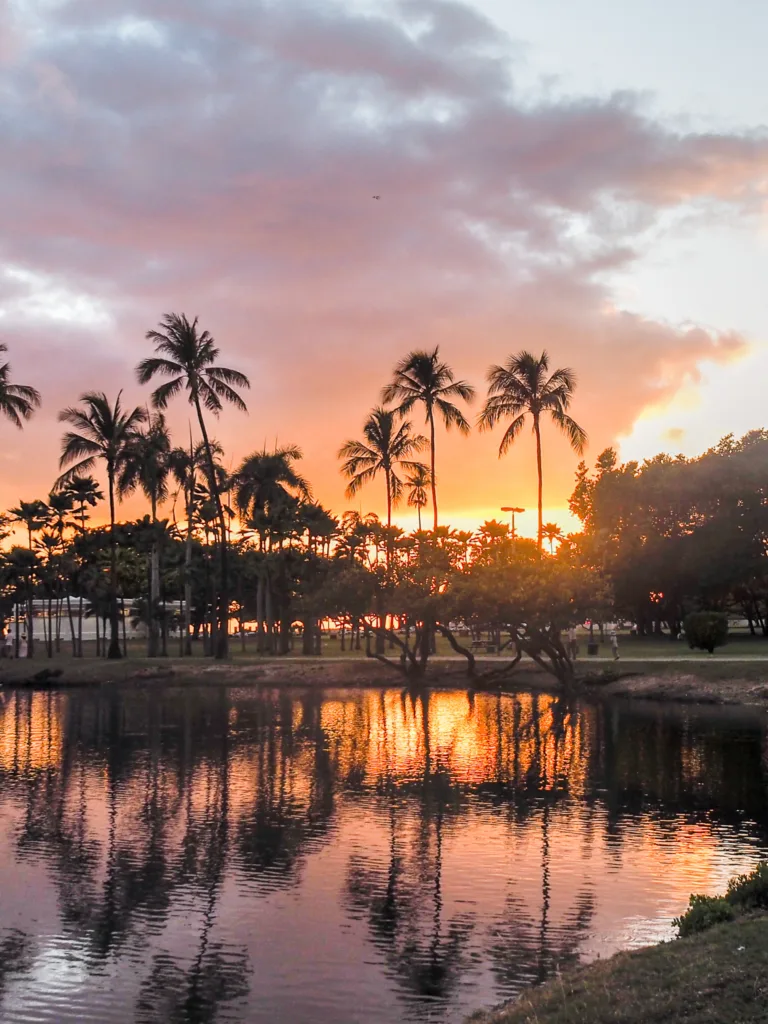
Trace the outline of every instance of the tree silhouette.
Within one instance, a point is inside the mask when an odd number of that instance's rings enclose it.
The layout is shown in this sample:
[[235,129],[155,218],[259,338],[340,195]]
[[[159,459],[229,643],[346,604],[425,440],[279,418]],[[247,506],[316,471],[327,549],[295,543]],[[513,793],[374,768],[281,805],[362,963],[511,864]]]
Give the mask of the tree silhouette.
[[122,471],[127,454],[140,426],[146,419],[146,412],[141,406],[125,412],[121,404],[121,390],[112,406],[104,392],[87,392],[80,396],[81,408],[69,407],[60,412],[58,420],[69,424],[74,428],[64,434],[59,468],[70,467],[59,477],[55,489],[62,489],[77,477],[91,470],[97,459],[102,459],[106,465],[110,513],[110,627],[111,631],[108,655],[109,659],[119,659],[121,655],[118,632],[117,567],[117,548],[115,532],[115,501],[119,475]]
[[409,472],[427,468],[420,463],[413,461],[412,456],[423,450],[428,440],[422,435],[412,435],[410,421],[405,420],[398,425],[395,411],[375,407],[363,425],[364,440],[349,440],[339,449],[338,458],[343,459],[342,472],[350,481],[346,491],[347,497],[352,497],[367,483],[381,473],[385,476],[387,509],[387,526],[391,527],[392,507],[398,503],[402,495],[403,483],[397,473],[398,466]]
[[454,425],[463,433],[469,433],[470,424],[451,399],[460,398],[469,403],[475,396],[475,388],[466,381],[456,381],[454,373],[450,366],[439,359],[439,346],[431,352],[422,350],[412,351],[396,365],[392,381],[382,389],[382,401],[386,404],[397,402],[397,411],[404,417],[418,404],[423,405],[430,431],[430,483],[432,492],[434,531],[438,525],[438,515],[435,461],[435,414],[439,415],[448,430]]
[[587,442],[586,432],[567,414],[576,384],[575,374],[568,368],[557,369],[549,376],[549,357],[545,350],[538,358],[525,350],[510,357],[504,366],[492,365],[488,372],[488,396],[479,417],[480,429],[491,429],[502,419],[511,419],[500,443],[499,457],[503,456],[522,430],[526,419],[530,415],[536,443],[538,486],[538,547],[541,548],[543,536],[543,481],[540,425],[542,414],[548,413],[556,425],[567,437],[574,451],[581,454]]
[[152,523],[155,527],[150,556],[150,606],[148,620],[148,656],[155,657],[158,653],[158,624],[156,614],[160,599],[160,568],[158,519],[157,514],[158,506],[168,498],[168,479],[171,467],[171,439],[163,413],[158,413],[150,417],[146,428],[137,432],[127,445],[118,483],[120,497],[128,496],[139,486],[150,503]]
[[191,322],[182,314],[169,313],[162,317],[159,330],[148,330],[146,338],[154,342],[158,355],[142,360],[137,367],[137,377],[140,384],[147,384],[156,377],[170,378],[152,393],[152,403],[158,410],[164,410],[171,398],[185,390],[190,403],[195,409],[206,453],[209,482],[217,513],[220,535],[220,565],[219,624],[215,657],[222,659],[228,656],[229,593],[227,527],[214,461],[213,453],[202,408],[218,416],[225,402],[244,412],[248,409],[236,389],[251,387],[248,377],[240,372],[216,364],[220,352],[208,330],[198,332],[198,317]]
[[[23,427],[23,422],[30,419],[36,409],[40,406],[41,400],[40,393],[32,386],[14,384],[9,380],[11,369],[9,362],[0,364],[0,413],[20,429]],[[8,351],[6,344],[0,342],[0,357]]]

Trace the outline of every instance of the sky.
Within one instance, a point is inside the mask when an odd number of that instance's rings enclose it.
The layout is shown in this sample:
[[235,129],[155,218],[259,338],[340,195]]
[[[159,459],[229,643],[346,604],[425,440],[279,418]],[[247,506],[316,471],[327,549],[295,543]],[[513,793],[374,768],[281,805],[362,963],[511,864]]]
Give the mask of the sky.
[[[22,434],[0,424],[0,506],[45,495],[57,474],[59,410],[93,387],[139,404],[149,393],[135,384],[134,365],[152,349],[144,334],[169,310],[196,316],[218,341],[222,363],[249,374],[248,415],[228,411],[212,428],[234,465],[248,452],[276,442],[301,446],[304,470],[325,506],[384,512],[383,485],[373,484],[354,502],[346,498],[335,452],[346,439],[356,437],[397,360],[412,348],[433,347],[482,394],[487,368],[523,348],[549,352],[552,366],[571,366],[579,378],[572,413],[589,433],[588,462],[613,443],[627,459],[663,451],[697,454],[724,434],[762,426],[768,354],[768,317],[760,287],[768,274],[765,204],[768,185],[768,72],[758,48],[768,29],[768,8],[752,0],[727,2],[570,0],[407,0],[398,4],[366,0],[0,0],[0,210],[0,339],[8,345],[14,380],[40,389],[44,406]],[[535,532],[534,446],[527,431],[501,461],[497,434],[456,435],[438,431],[437,470],[442,519],[467,528],[513,504],[529,509],[517,526]],[[569,526],[567,499],[578,459],[552,428],[545,431],[545,516]],[[180,402],[169,415],[180,440],[186,436],[189,409]]]

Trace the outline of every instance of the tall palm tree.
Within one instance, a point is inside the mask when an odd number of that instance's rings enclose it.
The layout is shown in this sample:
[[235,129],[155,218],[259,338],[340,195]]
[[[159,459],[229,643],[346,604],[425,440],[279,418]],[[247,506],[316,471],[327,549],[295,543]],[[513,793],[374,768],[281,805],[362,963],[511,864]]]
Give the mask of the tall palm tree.
[[[392,507],[398,503],[402,495],[403,483],[397,473],[398,466],[408,472],[427,468],[421,463],[414,461],[411,457],[424,449],[428,442],[425,436],[411,434],[411,422],[406,420],[397,425],[397,411],[376,407],[371,412],[363,427],[364,440],[349,440],[339,449],[338,458],[343,459],[342,472],[350,481],[346,491],[347,497],[352,497],[366,484],[382,472],[385,478],[387,509],[387,526],[391,527]],[[391,550],[388,545],[388,559]]]
[[397,411],[403,416],[407,415],[416,404],[423,404],[430,433],[430,468],[434,529],[438,526],[435,459],[435,414],[439,414],[448,430],[454,425],[463,433],[469,433],[470,424],[451,399],[459,398],[470,403],[475,395],[475,388],[466,381],[456,381],[454,373],[450,366],[439,359],[439,346],[431,352],[421,350],[413,351],[398,363],[394,371],[393,380],[382,389],[382,400],[385,404],[397,402]]
[[91,470],[99,458],[104,461],[107,473],[110,516],[110,561],[109,594],[111,634],[108,655],[111,660],[121,658],[118,627],[117,573],[117,549],[115,531],[115,501],[117,484],[128,452],[140,426],[146,419],[146,411],[139,406],[128,412],[121,405],[122,390],[112,405],[104,392],[87,392],[80,396],[81,407],[67,407],[59,413],[58,421],[68,423],[73,429],[63,434],[60,468],[65,470],[56,482],[55,489],[64,489],[74,478]]
[[562,529],[555,523],[549,522],[542,525],[542,536],[548,541],[550,548],[550,555],[554,554],[553,544],[557,540],[562,540],[563,536]]
[[215,364],[220,352],[208,330],[198,332],[198,317],[191,322],[182,314],[169,313],[163,316],[158,330],[148,330],[146,338],[154,342],[157,355],[141,361],[137,368],[137,378],[142,385],[157,377],[170,378],[152,393],[152,403],[156,409],[164,410],[172,397],[186,390],[189,402],[195,408],[206,453],[210,487],[213,492],[220,531],[220,560],[221,576],[218,636],[216,658],[226,658],[228,653],[229,593],[227,539],[227,523],[216,476],[213,454],[203,413],[203,408],[218,416],[226,402],[245,412],[247,407],[235,388],[250,388],[250,382],[244,374]]
[[[41,400],[40,393],[31,386],[12,384],[9,379],[11,368],[9,362],[0,365],[0,412],[21,430],[24,420],[29,420],[35,410],[39,407]],[[8,351],[6,344],[0,342],[0,356]]]
[[[75,527],[79,532],[81,537],[85,536],[86,528],[86,523],[89,517],[87,508],[93,508],[100,502],[104,500],[104,496],[93,476],[75,476],[65,484],[63,493],[70,497],[75,508]],[[84,613],[84,599],[83,588],[81,583],[79,602],[77,643],[77,656],[82,658],[83,652],[82,630]]]
[[560,368],[549,374],[549,357],[545,350],[538,358],[526,350],[509,357],[505,365],[492,365],[488,372],[488,396],[479,417],[480,429],[490,429],[503,419],[511,420],[502,438],[499,449],[499,458],[503,455],[521,432],[529,414],[536,441],[538,484],[538,548],[541,549],[543,534],[543,480],[540,424],[542,415],[547,412],[556,425],[566,436],[575,452],[581,455],[587,442],[586,432],[567,414],[576,385],[576,376],[570,368]]
[[158,413],[151,417],[148,412],[148,424],[146,429],[137,432],[126,446],[124,459],[118,483],[120,497],[126,496],[139,487],[150,502],[152,523],[154,530],[150,555],[150,595],[148,645],[148,655],[155,658],[158,653],[158,626],[156,613],[160,598],[160,568],[157,509],[168,498],[168,478],[170,471],[171,438],[163,413]]
[[[49,509],[46,503],[38,499],[30,502],[20,501],[18,506],[9,510],[9,514],[13,522],[23,525],[27,529],[29,551],[33,552],[33,535],[43,529],[47,525],[49,514]],[[34,652],[34,627],[33,594],[31,586],[32,574],[28,574],[27,581],[30,585],[27,591],[27,657],[32,659]]]

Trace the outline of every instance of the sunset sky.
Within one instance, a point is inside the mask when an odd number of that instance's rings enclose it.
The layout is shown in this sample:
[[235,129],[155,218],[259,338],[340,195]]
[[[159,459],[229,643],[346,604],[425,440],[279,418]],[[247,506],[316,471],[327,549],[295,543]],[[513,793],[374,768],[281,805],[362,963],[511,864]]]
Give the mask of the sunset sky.
[[[44,406],[22,435],[2,424],[0,506],[46,495],[57,473],[61,408],[92,387],[143,402],[132,368],[151,348],[143,337],[165,311],[195,313],[218,340],[223,362],[250,375],[249,416],[228,412],[212,430],[235,460],[266,443],[299,443],[317,498],[338,513],[351,506],[383,513],[383,484],[370,486],[354,504],[345,499],[335,451],[359,430],[396,360],[412,348],[438,345],[458,374],[482,390],[487,366],[522,348],[549,350],[553,365],[570,365],[580,377],[573,413],[590,434],[589,461],[617,441],[625,458],[703,450],[728,431],[740,433],[765,423],[768,340],[766,201],[768,183],[768,77],[761,46],[768,34],[768,6],[759,1],[561,0],[408,0],[403,3],[229,0],[0,0],[0,211],[0,339],[9,345],[14,380],[40,388]],[[442,519],[468,527],[512,504],[535,506],[534,451],[527,431],[504,460],[497,460],[498,435],[449,436],[439,431],[437,457]],[[576,461],[565,441],[548,429],[545,436],[545,516],[564,522]],[[186,436],[188,409],[172,408],[171,424]],[[522,529],[536,529],[532,510]]]

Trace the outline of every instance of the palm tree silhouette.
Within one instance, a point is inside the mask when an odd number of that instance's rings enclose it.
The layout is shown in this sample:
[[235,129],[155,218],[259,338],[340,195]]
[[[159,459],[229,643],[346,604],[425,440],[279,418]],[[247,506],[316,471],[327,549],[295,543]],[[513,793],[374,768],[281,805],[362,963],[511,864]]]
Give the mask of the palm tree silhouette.
[[[45,502],[38,499],[30,502],[20,501],[18,506],[9,510],[10,520],[24,526],[27,530],[29,551],[33,552],[33,535],[44,528],[48,520],[49,509]],[[32,659],[34,646],[34,621],[31,586],[27,592],[27,657]]]
[[233,476],[236,508],[248,519],[258,512],[268,512],[272,504],[283,504],[288,496],[298,496],[306,500],[311,500],[311,490],[308,481],[295,470],[292,464],[302,458],[302,450],[295,446],[286,446],[269,453],[266,449],[254,452],[245,458]]
[[550,554],[554,554],[553,547],[554,541],[558,540],[562,540],[563,536],[562,530],[556,523],[548,522],[543,525],[542,530],[542,536],[549,542],[550,548]]
[[125,455],[118,482],[118,489],[121,497],[125,497],[139,487],[150,502],[152,523],[154,528],[150,557],[150,597],[148,643],[148,655],[155,658],[158,653],[158,625],[156,613],[160,598],[160,568],[157,508],[168,496],[168,478],[170,471],[171,439],[163,413],[148,417],[147,429],[137,432],[126,446]]
[[219,525],[221,579],[219,601],[219,625],[215,655],[219,659],[228,657],[229,591],[227,539],[227,526],[210,443],[203,413],[203,407],[218,417],[225,401],[244,412],[248,409],[235,388],[250,388],[250,381],[242,372],[215,365],[220,352],[208,330],[197,332],[198,317],[191,322],[182,314],[169,313],[162,317],[159,330],[148,330],[146,337],[155,343],[157,355],[140,361],[136,371],[139,383],[146,384],[159,375],[170,378],[152,393],[152,403],[156,409],[165,410],[170,399],[186,389],[189,401],[195,408],[206,452],[208,473]]
[[409,489],[407,501],[408,505],[417,509],[418,519],[418,531],[422,531],[422,509],[428,504],[427,489],[431,482],[431,475],[426,466],[418,466],[406,476],[405,482]]
[[352,497],[367,483],[373,480],[380,473],[384,473],[386,484],[387,516],[387,526],[391,527],[392,507],[398,503],[402,495],[403,483],[395,469],[399,466],[410,472],[427,468],[410,457],[423,449],[428,442],[425,436],[411,434],[411,422],[406,420],[396,425],[396,411],[376,407],[371,412],[363,427],[364,440],[349,440],[339,450],[338,457],[345,460],[342,466],[342,472],[350,481],[346,491],[347,497]]
[[117,483],[128,452],[140,426],[147,419],[146,411],[140,406],[126,412],[121,405],[121,390],[112,406],[104,392],[86,392],[79,398],[83,408],[67,407],[59,413],[58,421],[70,424],[74,429],[66,432],[62,439],[61,468],[70,467],[57,479],[55,490],[64,489],[75,477],[92,469],[98,457],[106,463],[110,514],[110,572],[109,576],[110,636],[108,655],[109,659],[119,659],[121,655],[118,632],[117,567],[117,548],[115,532],[115,499]]
[[[93,476],[77,476],[68,481],[62,492],[71,497],[76,512],[76,527],[80,532],[81,537],[85,535],[86,529],[85,525],[88,518],[87,507],[94,508],[99,502],[104,500],[104,496]],[[83,618],[84,614],[83,605],[84,601],[83,588],[80,588],[77,644],[76,648],[78,657],[83,657],[82,634]]]
[[434,529],[438,526],[435,461],[435,411],[439,413],[447,429],[455,426],[463,433],[469,433],[470,424],[451,399],[460,398],[470,403],[475,395],[475,388],[466,381],[456,381],[454,373],[449,364],[439,361],[439,346],[431,352],[420,350],[412,351],[396,365],[392,381],[382,389],[382,400],[385,404],[398,402],[396,411],[405,417],[418,402],[424,406],[430,431],[430,481],[432,494]]
[[[23,422],[30,419],[34,411],[40,406],[41,400],[40,393],[31,386],[12,384],[9,379],[11,368],[9,363],[5,362],[0,367],[0,412],[20,429],[23,427]],[[6,344],[0,342],[0,356],[8,351]]]
[[[192,578],[192,546],[196,512],[202,499],[198,482],[199,476],[207,467],[207,452],[203,442],[193,443],[190,430],[190,448],[175,447],[169,454],[169,469],[180,489],[184,494],[186,525],[184,575],[184,610],[182,627],[183,633],[182,653],[187,656],[192,655],[191,638]],[[223,448],[216,440],[210,440],[210,447],[215,460],[223,457]],[[214,467],[217,479],[223,476],[224,469],[217,460]],[[178,490],[174,496],[174,509],[177,495]]]
[[586,432],[567,414],[576,384],[576,376],[570,368],[557,369],[548,377],[549,357],[545,350],[538,358],[525,350],[510,357],[504,366],[492,365],[488,372],[488,396],[479,417],[480,429],[492,429],[501,419],[510,418],[511,422],[503,435],[499,449],[499,457],[503,456],[523,428],[527,415],[531,416],[536,443],[538,483],[538,546],[541,550],[543,535],[543,485],[540,422],[542,413],[548,413],[559,428],[568,438],[574,451],[581,454],[587,442]]

